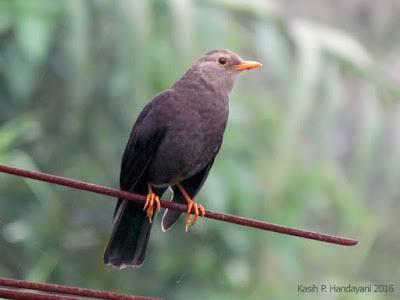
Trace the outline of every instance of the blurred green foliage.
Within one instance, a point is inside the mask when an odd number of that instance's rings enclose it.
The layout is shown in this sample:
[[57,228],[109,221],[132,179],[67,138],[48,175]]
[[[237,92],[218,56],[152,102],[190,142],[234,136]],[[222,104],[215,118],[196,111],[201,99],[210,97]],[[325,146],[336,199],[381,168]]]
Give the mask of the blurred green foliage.
[[102,265],[102,254],[111,229],[114,202],[97,195],[4,175],[0,175],[0,275],[5,276],[164,297],[168,299],[305,299],[322,296],[297,293],[297,285],[313,283],[360,284],[378,283],[395,284],[395,294],[330,294],[331,299],[376,299],[397,298],[400,294],[400,255],[399,206],[400,152],[399,135],[400,57],[399,4],[395,1],[340,1],[315,3],[311,1],[207,1],[63,0],[0,0],[0,162],[117,187],[120,159],[133,122],[143,106],[158,92],[168,87],[205,51],[218,48],[229,48],[250,59],[262,61],[265,68],[242,75],[232,93],[230,118],[221,153],[198,199],[208,208],[289,225],[356,237],[361,241],[358,247],[346,248],[253,230],[204,219],[187,234],[181,222],[166,234],[154,226],[147,260],[142,268],[119,271]]

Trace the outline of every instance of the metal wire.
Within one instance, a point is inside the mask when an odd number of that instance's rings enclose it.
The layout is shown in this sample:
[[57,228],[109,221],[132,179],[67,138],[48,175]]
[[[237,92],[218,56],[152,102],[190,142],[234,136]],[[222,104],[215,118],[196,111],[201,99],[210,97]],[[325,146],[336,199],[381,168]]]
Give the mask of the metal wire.
[[107,291],[95,290],[55,284],[42,283],[38,283],[27,281],[5,278],[0,278],[0,297],[8,299],[19,299],[42,300],[73,300],[90,298],[91,299],[114,300],[151,300],[162,299],[160,298],[148,297],[117,293]]
[[[334,244],[346,246],[355,246],[359,241],[349,238],[331,235],[300,229],[289,227],[261,221],[242,217],[234,215],[226,214],[209,210],[205,210],[205,217],[222,221],[265,230],[287,235],[295,236],[324,242]],[[59,176],[52,175],[44,173],[21,169],[14,167],[0,164],[0,172],[33,179],[82,190],[88,191],[113,197],[122,198],[131,201],[144,204],[146,199],[145,196],[99,185],[80,181]],[[186,213],[188,206],[163,200],[161,200],[161,206],[165,208],[178,210]]]
[[80,298],[74,298],[61,296],[51,295],[41,293],[29,292],[17,290],[12,290],[8,289],[0,288],[0,296],[4,299],[10,299],[31,300],[76,300]]

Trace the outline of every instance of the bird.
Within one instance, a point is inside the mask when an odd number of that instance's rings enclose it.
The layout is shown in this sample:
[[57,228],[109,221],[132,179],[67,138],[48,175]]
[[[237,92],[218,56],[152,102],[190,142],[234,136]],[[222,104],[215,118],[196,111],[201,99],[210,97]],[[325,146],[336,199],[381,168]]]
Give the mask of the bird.
[[[154,215],[160,211],[160,198],[169,187],[173,191],[172,202],[188,205],[186,216],[186,231],[195,224],[199,215],[205,217],[205,207],[193,200],[203,185],[208,175],[221,146],[229,112],[229,96],[236,78],[242,71],[262,67],[260,62],[243,60],[238,54],[224,48],[208,52],[198,58],[182,77],[169,88],[155,96],[143,109],[135,121],[122,158],[120,176],[120,189],[126,191],[146,195],[145,206],[123,199],[118,199],[114,214],[113,229],[104,254],[104,264],[121,269],[128,267],[140,267],[144,261],[149,240]],[[180,216],[181,211],[166,209],[161,221],[162,230],[167,232]]]

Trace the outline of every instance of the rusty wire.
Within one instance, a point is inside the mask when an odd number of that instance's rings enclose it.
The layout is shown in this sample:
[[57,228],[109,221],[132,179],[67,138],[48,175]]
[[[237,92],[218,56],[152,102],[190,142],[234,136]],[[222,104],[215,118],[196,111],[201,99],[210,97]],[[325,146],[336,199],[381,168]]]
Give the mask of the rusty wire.
[[[324,242],[334,244],[346,246],[355,246],[359,241],[349,238],[331,235],[290,227],[275,224],[247,218],[234,215],[226,214],[209,210],[205,210],[205,217],[222,221],[265,230],[287,235],[295,236]],[[99,185],[80,181],[59,176],[52,175],[44,173],[21,169],[14,167],[0,164],[0,172],[33,179],[82,190],[88,191],[113,197],[123,198],[131,201],[144,204],[146,199],[145,196]],[[178,210],[182,212],[186,212],[188,206],[164,200],[161,200],[161,206],[165,208]]]
[[23,300],[27,299],[32,300],[71,300],[86,299],[111,300],[158,300],[162,298],[149,297],[125,294],[99,290],[87,289],[77,287],[54,284],[42,283],[38,283],[27,281],[5,278],[0,277],[0,297],[8,299],[19,299]]

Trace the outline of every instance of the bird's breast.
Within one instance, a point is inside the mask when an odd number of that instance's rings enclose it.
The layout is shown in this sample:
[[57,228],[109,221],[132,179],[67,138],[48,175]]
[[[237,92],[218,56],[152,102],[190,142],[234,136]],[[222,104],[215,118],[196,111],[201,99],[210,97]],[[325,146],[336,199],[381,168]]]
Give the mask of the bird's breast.
[[196,174],[208,164],[216,155],[221,145],[228,116],[228,109],[215,108],[211,107],[188,107],[177,112],[169,118],[167,132],[150,167],[152,169],[151,174],[155,174],[151,180],[153,184],[175,184]]

